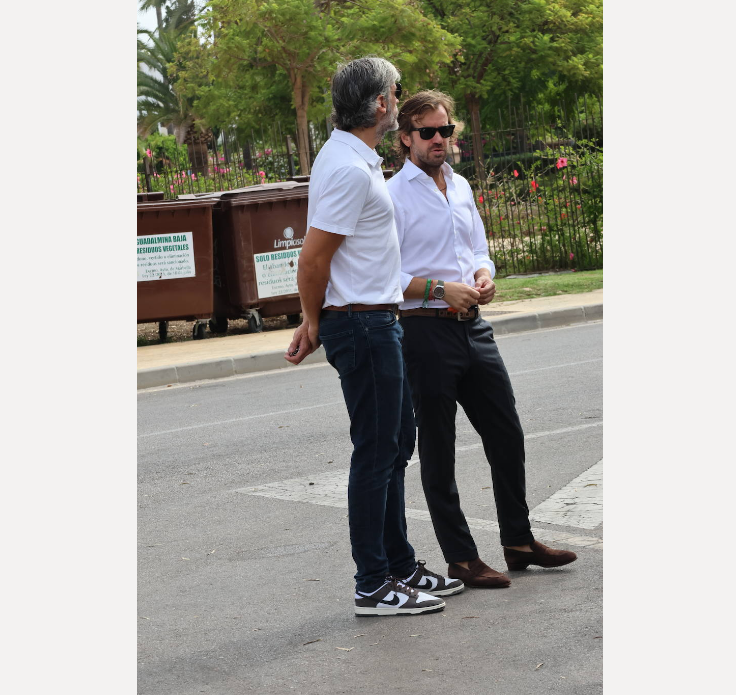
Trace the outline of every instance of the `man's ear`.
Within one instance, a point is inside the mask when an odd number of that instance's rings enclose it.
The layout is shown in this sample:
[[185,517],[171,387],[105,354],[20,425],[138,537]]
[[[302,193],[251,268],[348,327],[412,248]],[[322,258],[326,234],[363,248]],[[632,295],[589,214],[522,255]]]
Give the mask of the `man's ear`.
[[386,113],[387,109],[385,97],[380,93],[377,98],[378,106],[377,113],[380,113],[382,115]]
[[404,133],[401,133],[400,136],[401,142],[407,147],[411,147],[411,142],[412,144],[411,138],[408,134]]

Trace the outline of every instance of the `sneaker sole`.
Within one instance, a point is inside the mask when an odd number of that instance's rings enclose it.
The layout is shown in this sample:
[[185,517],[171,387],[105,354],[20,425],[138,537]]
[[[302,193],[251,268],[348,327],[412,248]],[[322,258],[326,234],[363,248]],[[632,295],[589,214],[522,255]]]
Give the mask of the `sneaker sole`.
[[386,615],[410,615],[443,611],[446,605],[444,602],[440,605],[408,609],[396,608],[383,608],[355,607],[355,615],[364,617]]
[[450,588],[442,590],[429,591],[422,589],[418,589],[418,590],[431,595],[436,596],[445,596],[454,595],[462,592],[465,588],[465,584],[462,583],[460,587]]

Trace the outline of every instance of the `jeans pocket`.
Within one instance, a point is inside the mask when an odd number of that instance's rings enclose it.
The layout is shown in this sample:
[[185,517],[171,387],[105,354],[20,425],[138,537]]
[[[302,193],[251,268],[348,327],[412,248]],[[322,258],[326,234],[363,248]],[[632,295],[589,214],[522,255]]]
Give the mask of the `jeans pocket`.
[[349,330],[338,333],[322,335],[319,336],[324,347],[327,360],[332,367],[335,368],[341,378],[349,374],[354,371],[356,367],[355,352],[355,344],[353,330]]
[[361,315],[361,320],[364,327],[368,330],[375,330],[389,328],[393,326],[397,323],[396,315],[390,311],[379,311],[375,312],[363,312]]

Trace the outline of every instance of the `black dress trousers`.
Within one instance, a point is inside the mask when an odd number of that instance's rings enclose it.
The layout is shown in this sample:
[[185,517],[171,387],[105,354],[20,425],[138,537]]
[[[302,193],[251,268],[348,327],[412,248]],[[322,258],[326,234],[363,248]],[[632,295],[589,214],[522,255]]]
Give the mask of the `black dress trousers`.
[[491,324],[480,318],[464,322],[439,317],[409,316],[400,319],[404,330],[403,348],[418,429],[418,449],[421,465],[422,484],[437,538],[447,562],[468,561],[480,556],[461,508],[455,476],[455,422],[457,403],[461,405],[472,425],[480,436],[490,466],[502,546],[524,545],[533,541],[526,501],[524,435],[516,409],[511,382],[495,341]]

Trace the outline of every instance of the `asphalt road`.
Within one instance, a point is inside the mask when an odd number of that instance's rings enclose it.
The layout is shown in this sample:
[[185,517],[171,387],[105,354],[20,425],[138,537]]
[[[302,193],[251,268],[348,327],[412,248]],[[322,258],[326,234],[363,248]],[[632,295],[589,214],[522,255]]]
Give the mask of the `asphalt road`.
[[[357,618],[353,612],[353,572],[345,508],[340,506],[339,481],[349,465],[348,420],[335,371],[323,364],[139,393],[139,694],[144,695],[259,693],[411,693],[427,691],[521,695],[532,693],[573,693],[585,695],[602,692],[601,637],[602,549],[582,547],[585,541],[551,544],[577,551],[579,561],[565,568],[510,573],[512,587],[499,590],[470,589],[449,598],[442,613],[407,617]],[[532,510],[602,460],[602,327],[602,323],[499,337],[498,342],[511,377],[527,439],[527,500]],[[478,437],[459,408],[457,478],[466,516],[484,524],[496,520],[489,471]],[[410,466],[406,478],[409,537],[418,555],[435,572],[447,569],[428,520],[417,465]],[[506,571],[496,530],[476,527],[473,532],[484,560],[499,571]],[[532,521],[533,529],[559,531],[589,539],[602,538],[602,525],[590,529]],[[339,483],[320,497],[330,481]]]

